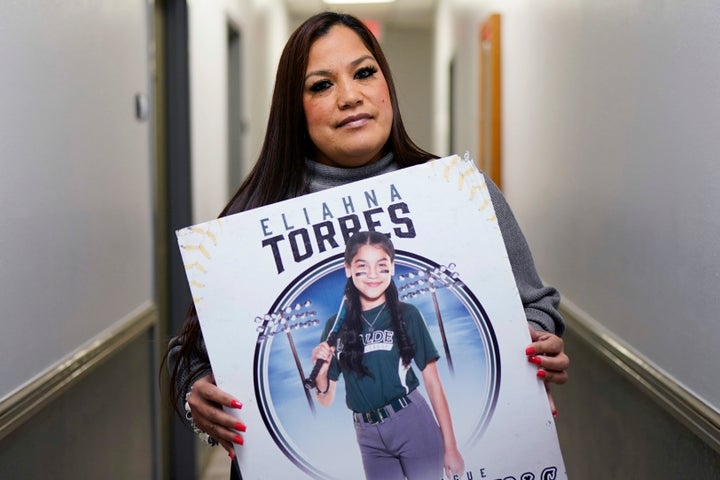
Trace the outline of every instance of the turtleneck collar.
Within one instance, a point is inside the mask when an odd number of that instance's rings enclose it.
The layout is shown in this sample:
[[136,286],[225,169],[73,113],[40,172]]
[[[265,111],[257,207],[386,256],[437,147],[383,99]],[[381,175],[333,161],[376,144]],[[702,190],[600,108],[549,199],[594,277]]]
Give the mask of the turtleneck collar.
[[397,170],[398,169],[392,151],[375,162],[360,167],[350,168],[345,168],[325,165],[308,158],[305,159],[307,174],[306,182],[311,193],[338,186]]

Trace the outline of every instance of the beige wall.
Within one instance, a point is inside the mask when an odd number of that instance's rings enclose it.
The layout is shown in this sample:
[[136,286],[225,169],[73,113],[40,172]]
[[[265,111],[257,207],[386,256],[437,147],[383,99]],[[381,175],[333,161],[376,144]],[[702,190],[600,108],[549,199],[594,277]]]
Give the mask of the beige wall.
[[718,276],[720,257],[708,253],[720,248],[720,220],[716,213],[720,203],[720,169],[716,168],[720,126],[720,46],[716,40],[720,3],[705,1],[640,1],[627,5],[608,0],[583,3],[518,1],[503,9],[504,141],[504,188],[531,242],[541,274],[593,320],[705,400],[720,410],[720,383],[707,381],[717,375],[706,355],[715,349],[713,338],[720,338]]
[[42,408],[35,410],[31,419],[0,441],[0,479],[45,479],[66,480],[89,479],[120,480],[158,478],[160,456],[157,449],[156,412],[152,402],[156,399],[153,389],[157,376],[151,346],[153,340],[149,334],[144,334],[119,351],[71,388]]
[[155,354],[150,332],[157,324],[156,313],[153,175],[154,171],[152,93],[152,6],[144,0],[125,1],[63,2],[40,0],[33,2],[0,2],[0,102],[3,112],[0,122],[0,219],[6,231],[0,240],[0,296],[3,307],[0,372],[0,479],[152,478],[160,472],[158,441]]
[[415,28],[385,25],[381,42],[383,50],[389,62],[395,83],[402,116],[407,131],[417,145],[429,151],[433,151],[432,138],[432,110],[433,106],[432,99],[433,43],[432,29],[419,27]]

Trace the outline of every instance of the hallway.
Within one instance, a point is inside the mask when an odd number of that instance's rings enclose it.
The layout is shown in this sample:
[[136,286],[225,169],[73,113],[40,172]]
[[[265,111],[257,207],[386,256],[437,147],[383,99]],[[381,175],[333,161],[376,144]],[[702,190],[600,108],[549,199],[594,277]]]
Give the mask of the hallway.
[[[499,185],[533,253],[534,264],[544,283],[558,288],[566,324],[565,347],[571,359],[568,384],[551,389],[559,414],[555,423],[569,479],[720,478],[720,383],[717,376],[720,291],[720,135],[720,3],[712,0],[582,0],[575,2],[523,0],[398,0],[384,4],[331,6],[321,0],[147,0],[63,2],[38,0],[34,2],[0,2],[0,103],[4,111],[0,125],[0,200],[4,233],[0,240],[4,325],[0,341],[0,478],[195,480],[198,465],[205,464],[201,480],[228,479],[229,459],[223,449],[199,450],[192,432],[178,423],[168,405],[167,367],[162,363],[169,339],[179,332],[192,299],[176,236],[179,229],[215,219],[256,162],[263,145],[278,60],[289,34],[309,15],[326,7],[355,12],[373,29],[390,65],[405,129],[419,147],[440,156],[469,153],[479,167]],[[504,369],[503,382],[514,374]]]

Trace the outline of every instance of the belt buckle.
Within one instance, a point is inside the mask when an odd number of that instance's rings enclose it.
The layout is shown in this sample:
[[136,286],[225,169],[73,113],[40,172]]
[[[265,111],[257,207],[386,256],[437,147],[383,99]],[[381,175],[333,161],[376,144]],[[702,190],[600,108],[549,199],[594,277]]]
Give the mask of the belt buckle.
[[363,419],[369,424],[373,425],[378,423],[382,423],[385,419],[389,417],[389,415],[385,407],[380,408],[363,414]]
[[381,423],[387,418],[390,416],[388,412],[386,407],[381,407],[381,408],[377,410],[378,415],[379,419],[379,423]]

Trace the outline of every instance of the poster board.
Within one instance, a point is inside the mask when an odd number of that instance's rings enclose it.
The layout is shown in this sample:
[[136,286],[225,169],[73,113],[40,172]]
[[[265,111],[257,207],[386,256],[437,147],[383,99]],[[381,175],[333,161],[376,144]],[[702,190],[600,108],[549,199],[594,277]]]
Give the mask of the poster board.
[[[327,322],[337,314],[346,281],[343,257],[346,239],[355,231],[373,230],[388,234],[395,248],[394,276],[400,300],[416,306],[440,355],[437,366],[448,403],[458,446],[465,462],[465,472],[453,478],[565,479],[565,471],[543,383],[523,352],[530,341],[528,327],[484,178],[471,161],[453,156],[179,230],[177,236],[217,385],[244,403],[243,409],[230,411],[247,425],[244,445],[235,448],[244,479],[276,478],[365,479],[352,414],[345,404],[344,379],[338,380],[335,401],[328,407],[319,407],[314,393],[302,385],[312,368],[311,350],[318,345]],[[427,398],[422,382],[418,390]]]

